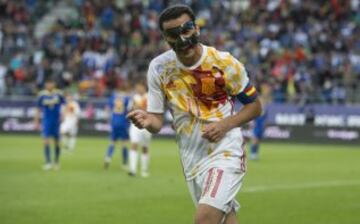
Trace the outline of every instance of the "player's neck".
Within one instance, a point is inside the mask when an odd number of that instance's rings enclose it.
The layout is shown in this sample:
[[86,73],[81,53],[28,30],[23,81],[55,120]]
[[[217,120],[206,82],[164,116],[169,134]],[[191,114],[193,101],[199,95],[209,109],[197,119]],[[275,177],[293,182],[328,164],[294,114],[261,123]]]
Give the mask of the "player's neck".
[[195,47],[195,51],[193,55],[190,57],[184,57],[178,56],[178,60],[184,65],[188,67],[190,67],[195,64],[199,61],[202,55],[203,51],[203,46],[202,48],[201,44],[197,44]]

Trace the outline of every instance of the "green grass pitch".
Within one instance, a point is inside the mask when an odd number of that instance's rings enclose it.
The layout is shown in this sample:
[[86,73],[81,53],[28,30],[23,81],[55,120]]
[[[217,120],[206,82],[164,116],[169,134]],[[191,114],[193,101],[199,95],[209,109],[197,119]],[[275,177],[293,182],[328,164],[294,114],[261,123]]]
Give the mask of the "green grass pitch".
[[[108,143],[107,138],[79,138],[75,153],[69,154],[63,153],[61,170],[46,172],[40,168],[43,161],[42,142],[39,136],[30,136],[0,135],[0,224],[38,224],[42,223],[61,224],[114,224],[188,224],[193,223],[194,208],[183,177],[177,148],[173,140],[155,139],[151,145],[151,175],[148,179],[128,177],[120,166],[120,150],[116,151],[112,166],[107,171],[103,170],[103,157]],[[360,146],[315,145],[280,143],[266,143],[261,146],[261,161],[248,161],[248,171],[243,187],[237,197],[242,205],[239,215],[240,224],[360,224]]]

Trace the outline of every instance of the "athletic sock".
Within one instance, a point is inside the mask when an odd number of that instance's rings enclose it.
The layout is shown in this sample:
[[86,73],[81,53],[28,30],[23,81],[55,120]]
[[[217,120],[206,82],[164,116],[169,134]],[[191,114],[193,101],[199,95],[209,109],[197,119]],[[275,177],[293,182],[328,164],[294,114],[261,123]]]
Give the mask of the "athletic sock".
[[128,156],[128,150],[126,146],[124,146],[122,150],[122,157],[123,161],[122,159],[123,165],[127,165],[128,163],[128,158],[129,154]]
[[137,170],[138,153],[136,150],[130,150],[129,155],[129,169],[130,173],[135,174],[136,174]]
[[48,144],[46,144],[44,148],[44,152],[45,158],[46,163],[49,164],[51,163],[51,156],[50,145]]
[[68,145],[69,139],[68,138],[65,134],[61,136],[61,139],[62,145],[66,148],[64,149],[68,149]]
[[107,150],[106,159],[109,160],[112,158],[114,151],[114,145],[113,144],[109,145],[109,146]]
[[149,154],[147,153],[142,153],[141,156],[140,160],[141,164],[141,169],[142,173],[148,173],[149,169]]
[[68,142],[68,147],[70,150],[74,150],[76,142],[76,137],[74,136],[70,136]]
[[58,145],[56,146],[55,147],[55,163],[58,164],[59,163],[60,153],[61,155],[61,150],[59,145]]
[[251,154],[256,154],[254,155],[258,154],[258,150],[259,146],[258,144],[254,144],[252,145],[251,146]]

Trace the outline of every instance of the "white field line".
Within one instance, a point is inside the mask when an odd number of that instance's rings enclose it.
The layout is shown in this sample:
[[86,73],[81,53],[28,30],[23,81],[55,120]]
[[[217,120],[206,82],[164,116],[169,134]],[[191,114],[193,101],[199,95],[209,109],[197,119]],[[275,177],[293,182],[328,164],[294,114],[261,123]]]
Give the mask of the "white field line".
[[332,181],[314,182],[312,182],[295,184],[287,185],[283,185],[253,186],[245,187],[239,192],[246,193],[264,192],[268,191],[287,190],[307,189],[318,188],[336,187],[349,186],[360,186],[360,180],[336,180]]

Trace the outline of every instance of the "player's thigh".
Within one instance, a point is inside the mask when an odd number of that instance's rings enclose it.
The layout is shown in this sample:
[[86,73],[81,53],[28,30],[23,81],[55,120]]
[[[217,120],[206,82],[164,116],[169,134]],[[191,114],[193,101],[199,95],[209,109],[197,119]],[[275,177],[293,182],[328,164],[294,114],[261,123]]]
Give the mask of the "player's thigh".
[[113,126],[111,127],[110,138],[112,141],[116,141],[120,138],[121,134],[121,129],[115,126]]
[[77,135],[78,131],[78,127],[76,123],[72,123],[69,131],[70,136],[76,137],[75,136]]
[[219,224],[224,219],[225,213],[221,210],[212,206],[205,204],[199,204],[196,211],[195,218],[195,224]]
[[62,124],[61,122],[60,128],[60,132],[61,134],[65,134],[68,133],[69,129],[68,124],[67,122],[63,122]]
[[129,130],[129,134],[130,140],[132,143],[135,143],[139,145],[143,145],[143,130],[139,129],[133,125],[131,125]]
[[60,137],[60,124],[58,123],[59,124],[54,124],[51,131],[51,134],[53,138],[55,143],[57,144]]
[[145,147],[148,148],[150,143],[151,138],[151,134],[145,130],[140,130],[142,131],[136,134],[138,135],[133,138],[133,142],[138,143],[136,144],[143,146],[141,147]]

